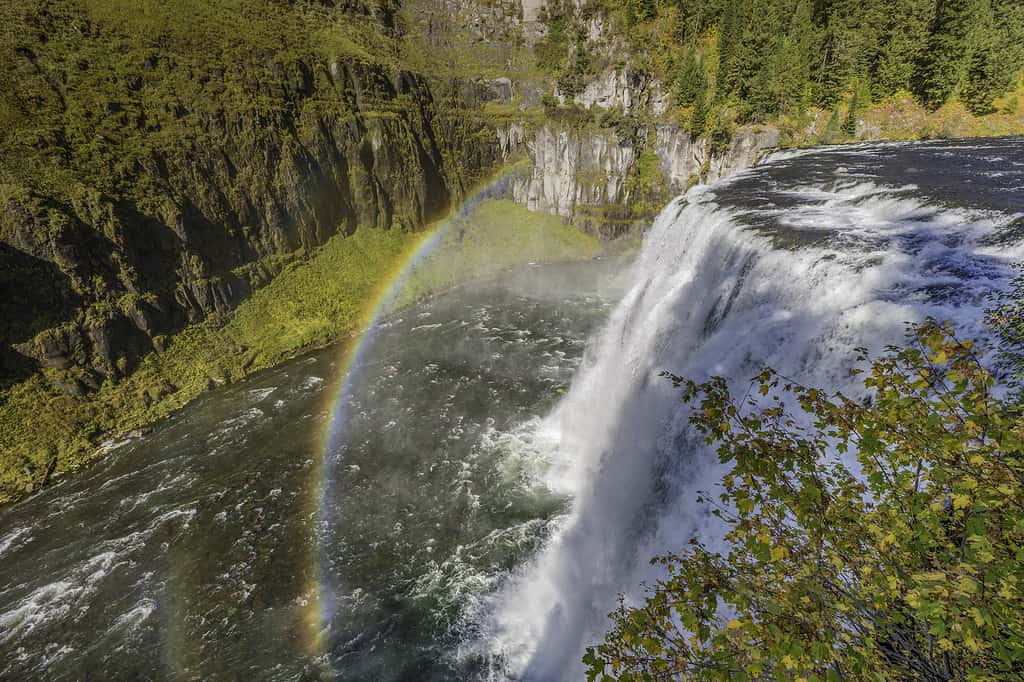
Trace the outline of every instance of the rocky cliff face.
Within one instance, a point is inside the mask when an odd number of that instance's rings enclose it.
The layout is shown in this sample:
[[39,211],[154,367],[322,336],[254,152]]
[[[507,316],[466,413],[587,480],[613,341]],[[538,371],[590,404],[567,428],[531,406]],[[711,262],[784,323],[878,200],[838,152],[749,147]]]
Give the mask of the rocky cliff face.
[[[523,149],[530,161],[529,170],[514,180],[511,189],[513,199],[529,208],[563,216],[583,228],[607,238],[614,237],[629,229],[636,222],[649,220],[651,207],[660,208],[671,196],[681,193],[697,182],[713,182],[755,164],[766,152],[778,146],[779,132],[771,127],[745,128],[736,132],[726,150],[715,152],[708,138],[693,138],[690,133],[672,124],[655,124],[642,131],[640,142],[620,140],[614,131],[591,128],[582,130],[547,125],[539,127],[528,137],[522,128],[498,130],[501,150],[507,155]],[[642,177],[651,171],[640,168],[640,156],[645,153],[658,161],[654,177]],[[638,193],[647,193],[646,201],[638,202]]]
[[726,150],[715,151],[710,139],[704,138],[694,138],[687,132],[674,125],[663,125],[656,126],[656,150],[664,171],[673,189],[684,189],[696,182],[714,182],[754,165],[768,152],[776,148],[779,143],[779,130],[771,126],[756,126],[740,128],[732,137]]
[[[263,110],[179,101],[165,111],[122,117],[117,124],[131,128],[147,146],[132,151],[127,182],[90,181],[88,174],[75,172],[85,151],[75,144],[54,145],[66,156],[71,185],[56,190],[22,173],[0,190],[0,302],[5,324],[0,325],[0,380],[5,386],[41,368],[61,370],[56,379],[62,389],[76,394],[129,374],[140,357],[162,347],[166,337],[191,322],[228,311],[290,262],[340,232],[350,233],[358,225],[411,230],[444,213],[465,185],[494,166],[500,154],[492,133],[478,140],[479,127],[468,123],[474,107],[490,95],[455,86],[442,91],[447,103],[440,103],[422,76],[355,60],[279,62],[269,55],[264,62],[209,69],[200,75],[213,99],[241,83],[246,89],[244,104],[267,103]],[[125,84],[126,97],[143,99],[174,64],[140,64],[138,80]],[[188,132],[163,145],[159,133],[187,120]]]
[[620,144],[613,132],[603,131],[582,132],[545,126],[537,129],[525,145],[530,161],[530,171],[515,179],[511,188],[513,199],[530,209],[548,212],[584,222],[587,210],[626,202],[629,198],[626,184],[635,163],[635,147]]
[[[556,107],[548,106],[543,123],[530,126],[515,125],[498,128],[499,147],[505,159],[523,154],[529,161],[529,169],[512,183],[512,199],[530,208],[563,216],[577,226],[609,239],[648,221],[670,198],[698,182],[712,182],[753,164],[768,150],[779,145],[779,130],[766,126],[738,129],[723,149],[707,137],[695,136],[672,121],[671,97],[664,83],[643,70],[623,65],[621,57],[630,50],[600,11],[589,11],[583,2],[574,2],[576,16],[580,23],[576,39],[587,42],[592,70],[575,92],[564,92],[556,81],[549,84]],[[533,41],[543,39],[543,27],[533,23]]]

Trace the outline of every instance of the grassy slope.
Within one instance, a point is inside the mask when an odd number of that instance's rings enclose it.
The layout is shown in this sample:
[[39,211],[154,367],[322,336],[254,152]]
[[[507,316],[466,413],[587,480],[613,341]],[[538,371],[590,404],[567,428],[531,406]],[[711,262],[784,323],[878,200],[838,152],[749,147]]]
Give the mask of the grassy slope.
[[[118,384],[106,383],[98,393],[81,399],[54,391],[42,375],[16,386],[0,399],[0,503],[10,501],[37,487],[42,472],[54,462],[56,475],[77,469],[98,455],[97,444],[104,438],[150,424],[177,409],[217,382],[234,381],[306,350],[357,334],[367,313],[377,300],[379,288],[420,244],[421,235],[361,228],[349,237],[335,237],[305,261],[295,262],[225,319],[210,319],[175,335],[164,352],[146,357],[136,372]],[[482,202],[471,215],[454,221],[430,256],[417,266],[400,301],[407,302],[463,281],[483,277],[517,263],[594,257],[600,250],[599,242],[547,214],[532,213],[507,200]]]

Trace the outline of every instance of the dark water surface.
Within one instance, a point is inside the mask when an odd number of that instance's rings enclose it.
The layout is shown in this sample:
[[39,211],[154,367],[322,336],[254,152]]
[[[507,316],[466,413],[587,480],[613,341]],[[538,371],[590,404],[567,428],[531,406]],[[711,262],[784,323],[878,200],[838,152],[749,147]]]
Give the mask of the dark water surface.
[[144,436],[121,445],[90,469],[0,514],[0,676],[4,679],[422,679],[429,673],[449,680],[457,669],[479,667],[452,655],[452,646],[472,626],[474,601],[543,538],[546,521],[566,503],[530,483],[528,459],[518,458],[517,428],[547,411],[570,380],[588,335],[604,318],[612,300],[606,289],[611,266],[585,264],[526,268],[484,285],[467,286],[407,311],[383,323],[351,390],[339,446],[324,458],[323,445],[342,359],[338,348],[315,353],[204,396]]

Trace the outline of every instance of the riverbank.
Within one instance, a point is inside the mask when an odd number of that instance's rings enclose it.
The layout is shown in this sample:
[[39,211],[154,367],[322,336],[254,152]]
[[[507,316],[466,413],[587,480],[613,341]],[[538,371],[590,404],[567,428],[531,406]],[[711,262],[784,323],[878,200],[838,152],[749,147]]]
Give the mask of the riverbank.
[[360,227],[350,236],[336,236],[306,258],[298,258],[283,266],[282,272],[233,311],[190,326],[167,340],[165,350],[144,357],[135,371],[118,383],[105,382],[96,393],[76,394],[59,389],[60,372],[46,370],[0,394],[0,504],[14,501],[93,461],[105,451],[101,443],[155,423],[215,386],[231,383],[296,356],[361,334],[368,314],[377,306],[383,286],[387,286],[421,246],[423,239],[435,234],[437,241],[429,256],[419,259],[403,290],[399,305],[475,279],[487,277],[516,264],[593,258],[602,251],[598,241],[555,217],[530,211],[509,201],[491,199],[481,203],[468,213],[418,233]]

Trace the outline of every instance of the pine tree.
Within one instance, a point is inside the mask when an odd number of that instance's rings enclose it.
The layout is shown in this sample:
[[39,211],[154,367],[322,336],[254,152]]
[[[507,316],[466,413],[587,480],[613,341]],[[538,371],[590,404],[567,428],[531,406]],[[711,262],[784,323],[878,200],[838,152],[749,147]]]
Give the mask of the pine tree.
[[924,56],[918,93],[926,103],[934,107],[940,106],[959,92],[965,81],[968,63],[969,44],[974,24],[978,17],[981,0],[940,0],[927,49]]
[[709,109],[708,97],[705,93],[701,93],[695,102],[689,123],[689,129],[691,137],[695,138],[703,134],[706,128],[707,120]]
[[818,76],[819,100],[829,107],[839,99],[844,89],[860,71],[861,47],[864,41],[860,38],[865,29],[862,16],[864,3],[860,0],[832,0],[826,4],[827,22],[824,35],[824,61]]
[[742,44],[744,22],[746,14],[746,0],[737,0],[726,4],[720,24],[718,49],[719,53],[719,69],[716,87],[716,100],[721,101],[738,89],[741,64],[737,57]]
[[773,68],[775,74],[779,110],[783,113],[798,113],[804,110],[808,105],[811,71],[811,61],[816,41],[816,30],[813,23],[811,0],[800,0],[791,19],[788,35],[784,38]]
[[698,60],[695,52],[692,48],[687,50],[676,83],[678,105],[687,106],[693,105],[702,94],[706,86],[705,78],[702,64]]
[[996,71],[1005,88],[1009,88],[1020,76],[1024,63],[1024,3],[1019,0],[993,0],[994,29],[997,36],[996,58]]
[[748,20],[745,24],[736,58],[739,68],[739,95],[747,105],[747,115],[754,118],[777,113],[779,87],[775,68],[778,63],[778,56],[783,46],[780,27],[781,21],[775,0],[751,0]]
[[874,72],[873,84],[875,99],[882,99],[902,89],[909,90],[913,81],[924,50],[928,43],[930,26],[934,20],[935,8],[935,0],[903,0],[894,4],[890,22],[886,29],[886,36]]
[[991,3],[987,0],[982,0],[976,14],[976,20],[972,28],[967,46],[968,50],[962,96],[964,102],[973,113],[985,114],[995,110],[992,101],[1004,88],[1006,84],[1001,77],[997,56],[998,43]]

